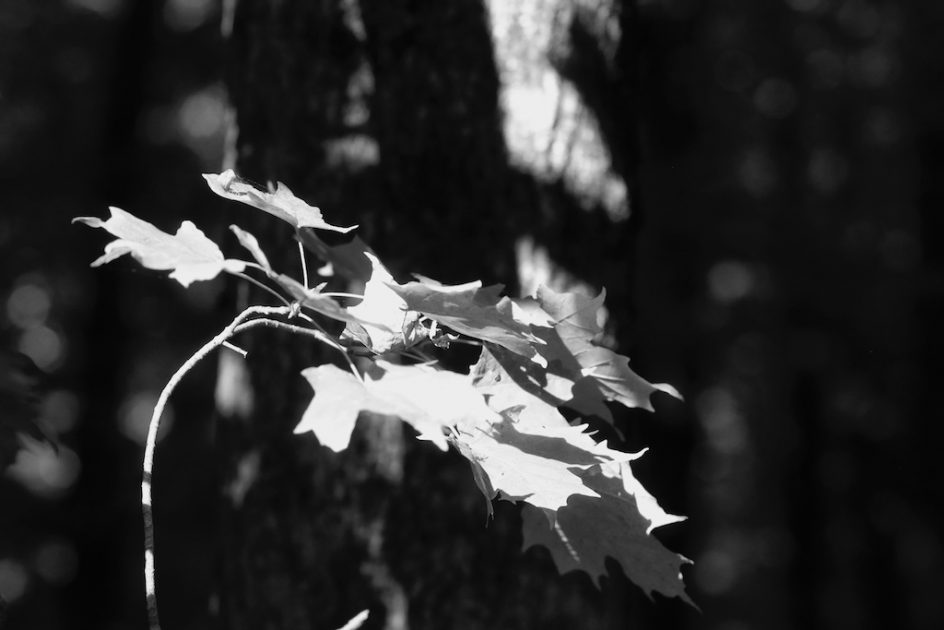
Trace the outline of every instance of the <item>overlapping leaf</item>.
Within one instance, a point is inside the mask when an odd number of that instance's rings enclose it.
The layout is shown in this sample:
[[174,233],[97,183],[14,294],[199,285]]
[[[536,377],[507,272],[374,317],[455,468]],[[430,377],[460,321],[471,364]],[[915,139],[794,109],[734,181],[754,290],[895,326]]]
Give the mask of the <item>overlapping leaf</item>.
[[584,380],[577,391],[580,395],[574,404],[588,409],[599,408],[599,395],[606,400],[618,402],[628,407],[641,407],[652,411],[650,397],[656,390],[680,397],[675,388],[665,384],[652,384],[635,373],[629,366],[630,359],[596,343],[603,332],[596,318],[604,300],[605,291],[595,298],[588,298],[578,293],[558,293],[542,285],[537,292],[537,302],[553,323],[553,328],[533,327],[534,333],[546,343],[537,350],[550,362],[555,362],[574,378],[575,383]]
[[301,305],[332,319],[343,322],[354,328],[361,330],[369,326],[378,336],[382,334],[393,334],[385,326],[372,319],[364,319],[365,312],[354,312],[338,303],[334,297],[321,293],[324,285],[316,287],[307,287],[288,275],[276,273],[272,268],[265,254],[252,234],[234,225],[229,226],[242,246],[247,249],[267,276],[278,284],[290,297]]
[[366,254],[374,254],[373,250],[356,234],[349,242],[338,245],[329,245],[319,238],[314,230],[305,229],[298,232],[298,236],[305,248],[312,252],[320,259],[330,265],[334,274],[357,283],[367,283],[372,276],[373,268]]
[[579,472],[613,462],[626,461],[636,456],[610,449],[605,442],[597,443],[584,430],[586,426],[543,427],[532,432],[523,430],[515,424],[515,410],[505,413],[501,422],[486,426],[461,427],[453,440],[459,451],[472,463],[477,483],[488,501],[496,497],[513,501],[522,500],[544,510],[550,515],[566,505],[571,496],[599,497],[599,493],[585,484]]
[[352,314],[331,296],[322,293],[324,284],[314,287],[307,287],[288,275],[272,273],[271,277],[300,305],[337,321],[348,323],[365,323]]
[[583,569],[597,582],[606,575],[605,558],[609,556],[619,562],[627,576],[649,595],[654,592],[670,597],[678,597],[693,604],[686,594],[680,568],[690,560],[668,550],[650,533],[657,527],[684,519],[664,512],[633,476],[628,462],[620,462],[579,472],[587,488],[597,493],[600,497],[572,496],[566,505],[552,515],[545,510],[525,508],[523,515],[524,548],[539,544],[548,547],[560,573]]
[[222,197],[244,203],[264,211],[292,225],[295,229],[306,228],[313,228],[345,233],[353,229],[357,226],[342,227],[331,225],[325,221],[319,208],[312,206],[295,196],[287,186],[279,182],[273,192],[261,191],[239,177],[231,169],[219,174],[204,174],[203,176],[213,192]]
[[419,315],[407,309],[406,302],[389,286],[395,282],[392,276],[375,255],[366,252],[365,257],[369,259],[372,266],[372,274],[365,286],[362,302],[347,309],[349,313],[364,322],[375,322],[380,325],[369,323],[349,323],[344,334],[357,339],[374,352],[381,354],[395,350],[402,350],[422,339],[422,333],[418,323]]
[[535,355],[534,345],[542,342],[530,333],[530,326],[514,319],[511,299],[500,296],[502,285],[483,287],[479,281],[460,285],[443,285],[425,278],[420,281],[402,285],[390,284],[391,288],[404,300],[409,310],[416,311],[458,332],[480,340],[491,342],[523,356],[530,357]]
[[185,287],[195,281],[214,279],[221,271],[241,272],[246,264],[241,261],[224,259],[220,248],[190,221],[184,221],[176,233],[171,235],[119,208],[110,207],[111,216],[106,221],[96,217],[79,217],[72,220],[97,228],[105,229],[117,238],[106,245],[104,254],[92,263],[93,268],[106,263],[128,253],[145,267],[154,270],[171,271],[170,276]]
[[545,371],[536,363],[495,345],[486,343],[483,347],[478,362],[470,369],[473,383],[486,397],[491,408],[497,411],[513,408],[519,408],[517,423],[520,428],[530,430],[539,430],[543,427],[559,428],[569,426],[567,421],[557,409],[569,395],[572,381],[561,379]]
[[363,381],[331,364],[308,368],[302,373],[312,386],[316,394],[294,432],[312,431],[321,443],[337,452],[347,447],[358,416],[362,411],[398,417],[416,430],[420,439],[431,441],[445,451],[447,443],[445,433],[455,427],[497,421],[500,415],[489,409],[481,395],[472,386],[468,377],[426,365],[401,366],[379,361],[366,373]]

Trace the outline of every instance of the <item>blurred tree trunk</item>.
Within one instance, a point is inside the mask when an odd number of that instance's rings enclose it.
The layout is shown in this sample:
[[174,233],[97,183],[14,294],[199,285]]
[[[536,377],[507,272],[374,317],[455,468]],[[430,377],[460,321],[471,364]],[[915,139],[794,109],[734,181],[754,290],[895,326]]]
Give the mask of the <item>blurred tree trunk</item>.
[[[235,125],[230,164],[242,175],[260,182],[280,180],[321,209],[332,224],[360,224],[360,234],[398,274],[416,271],[449,283],[480,279],[514,284],[517,269],[522,284],[583,282],[597,288],[607,284],[612,312],[624,323],[630,309],[632,221],[626,190],[633,184],[632,119],[628,124],[631,48],[597,38],[609,25],[618,29],[632,14],[608,2],[579,12],[563,2],[493,3],[492,12],[479,1],[429,2],[325,2],[241,0],[224,19],[230,50],[228,77]],[[583,574],[560,577],[544,550],[522,553],[518,508],[499,504],[494,521],[485,526],[485,508],[464,462],[418,444],[397,425],[361,419],[350,450],[337,456],[292,429],[312,395],[299,370],[334,358],[295,340],[260,332],[242,341],[249,352],[248,363],[223,354],[218,392],[221,482],[224,493],[220,618],[225,628],[337,628],[362,608],[372,608],[371,628],[444,628],[623,627],[636,590],[618,575],[601,594]],[[522,78],[521,63],[530,63],[557,85],[557,93],[534,92],[555,110],[553,127],[529,155],[527,145],[508,146],[499,105],[502,84]],[[258,235],[265,249],[285,271],[297,270],[297,254],[286,226],[246,213],[232,219]]]

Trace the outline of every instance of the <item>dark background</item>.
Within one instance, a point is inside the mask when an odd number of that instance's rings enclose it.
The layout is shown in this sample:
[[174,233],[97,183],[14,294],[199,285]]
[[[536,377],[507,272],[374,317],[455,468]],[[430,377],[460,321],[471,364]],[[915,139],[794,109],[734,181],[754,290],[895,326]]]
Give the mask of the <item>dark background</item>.
[[[655,416],[633,416],[630,434],[651,450],[639,474],[668,510],[690,517],[659,535],[696,564],[685,575],[703,615],[680,615],[686,628],[944,628],[944,533],[939,446],[943,413],[932,373],[942,345],[941,171],[944,167],[944,8],[935,3],[852,0],[726,1],[666,0],[638,3],[633,39],[638,62],[634,196],[633,317],[620,339],[641,375],[675,384],[687,397],[684,405],[659,399]],[[58,455],[34,443],[0,480],[0,593],[9,602],[9,628],[128,628],[144,626],[139,498],[141,447],[151,406],[171,371],[230,318],[220,282],[196,284],[187,291],[128,262],[90,270],[103,245],[102,235],[68,223],[73,216],[105,216],[107,205],[120,206],[170,231],[188,217],[221,242],[231,208],[211,197],[199,173],[220,171],[227,123],[219,6],[213,1],[5,0],[0,8],[0,334],[4,349],[23,351],[48,374],[40,419],[62,444]],[[158,561],[178,578],[164,585],[162,604],[182,627],[205,627],[217,568],[217,475],[213,462],[213,364],[206,363],[183,384],[173,401],[158,500],[180,524],[163,539]],[[579,271],[582,244],[560,256]],[[651,606],[669,609],[683,605],[659,599]],[[441,236],[444,250],[462,234]]]

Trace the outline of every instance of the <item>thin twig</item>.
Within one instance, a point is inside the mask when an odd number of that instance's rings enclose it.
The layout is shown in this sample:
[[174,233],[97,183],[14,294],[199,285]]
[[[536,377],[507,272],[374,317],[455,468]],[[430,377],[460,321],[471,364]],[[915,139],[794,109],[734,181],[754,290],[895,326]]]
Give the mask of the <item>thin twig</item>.
[[[263,326],[311,337],[339,351],[347,362],[351,371],[358,379],[362,379],[346,350],[324,331],[290,324],[269,318],[275,316],[292,317],[294,308],[290,305],[279,307],[255,306],[248,308],[241,313],[216,336],[194,353],[173,375],[165,386],[154,408],[147,434],[143,465],[142,496],[142,508],[144,523],[145,553],[145,576],[148,617],[150,630],[160,630],[155,583],[155,547],[151,489],[155,450],[161,417],[171,395],[184,376],[199,362],[219,346],[226,346],[244,355],[245,351],[229,343],[228,338],[251,328]],[[318,326],[311,318],[304,315],[304,319]],[[248,319],[255,316],[259,318]]]
[[238,333],[250,327],[257,326],[262,326],[282,330],[288,332],[312,337],[339,351],[345,359],[349,366],[351,373],[360,380],[362,379],[353,362],[348,355],[346,350],[326,333],[320,330],[302,327],[271,319],[258,319],[242,323],[236,327],[235,333]]
[[241,355],[244,359],[248,356],[248,352],[242,348],[239,347],[227,341],[222,342],[222,346],[227,348]]
[[[147,434],[143,465],[142,496],[142,509],[144,521],[145,553],[145,582],[149,624],[150,630],[160,630],[155,586],[154,531],[151,492],[151,482],[157,437],[162,413],[173,391],[187,373],[213,350],[228,340],[240,325],[266,321],[262,319],[245,322],[247,318],[258,315],[263,317],[288,315],[289,307],[274,307],[252,306],[242,312],[216,336],[197,351],[176,371],[165,386],[154,408]],[[244,325],[241,330],[249,327]]]

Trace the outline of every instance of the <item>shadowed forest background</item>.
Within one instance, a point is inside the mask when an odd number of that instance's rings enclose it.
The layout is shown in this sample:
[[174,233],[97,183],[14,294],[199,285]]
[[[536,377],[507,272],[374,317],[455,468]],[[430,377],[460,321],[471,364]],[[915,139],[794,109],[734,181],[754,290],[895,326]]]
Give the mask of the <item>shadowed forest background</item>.
[[[0,587],[11,630],[145,628],[139,467],[150,409],[171,372],[230,319],[246,293],[220,280],[182,288],[129,262],[89,270],[106,240],[68,221],[119,206],[171,232],[186,218],[231,247],[227,224],[251,227],[288,270],[297,254],[288,232],[212,195],[199,174],[229,167],[258,182],[282,180],[335,224],[352,224],[401,278],[414,271],[451,283],[478,279],[529,292],[537,282],[607,289],[611,336],[642,376],[678,387],[686,401],[656,397],[656,412],[617,413],[627,449],[650,448],[637,473],[666,509],[689,520],[657,531],[660,539],[695,562],[683,572],[701,614],[672,599],[650,602],[616,569],[599,592],[584,574],[559,575],[544,549],[521,551],[517,507],[502,502],[490,524],[464,461],[429,451],[388,427],[368,422],[351,453],[336,457],[291,429],[312,393],[297,372],[317,358],[311,349],[268,332],[245,339],[249,368],[229,354],[200,365],[174,394],[154,478],[161,611],[164,628],[336,628],[362,608],[372,608],[370,628],[488,628],[933,629],[944,627],[944,468],[938,455],[944,411],[932,371],[941,354],[944,313],[944,5],[873,0],[615,0],[427,1],[4,0],[0,5],[0,332],[4,359],[22,351],[43,371],[40,422],[60,443],[59,453],[31,441],[0,479]],[[0,432],[4,425],[12,400],[0,399]]]

